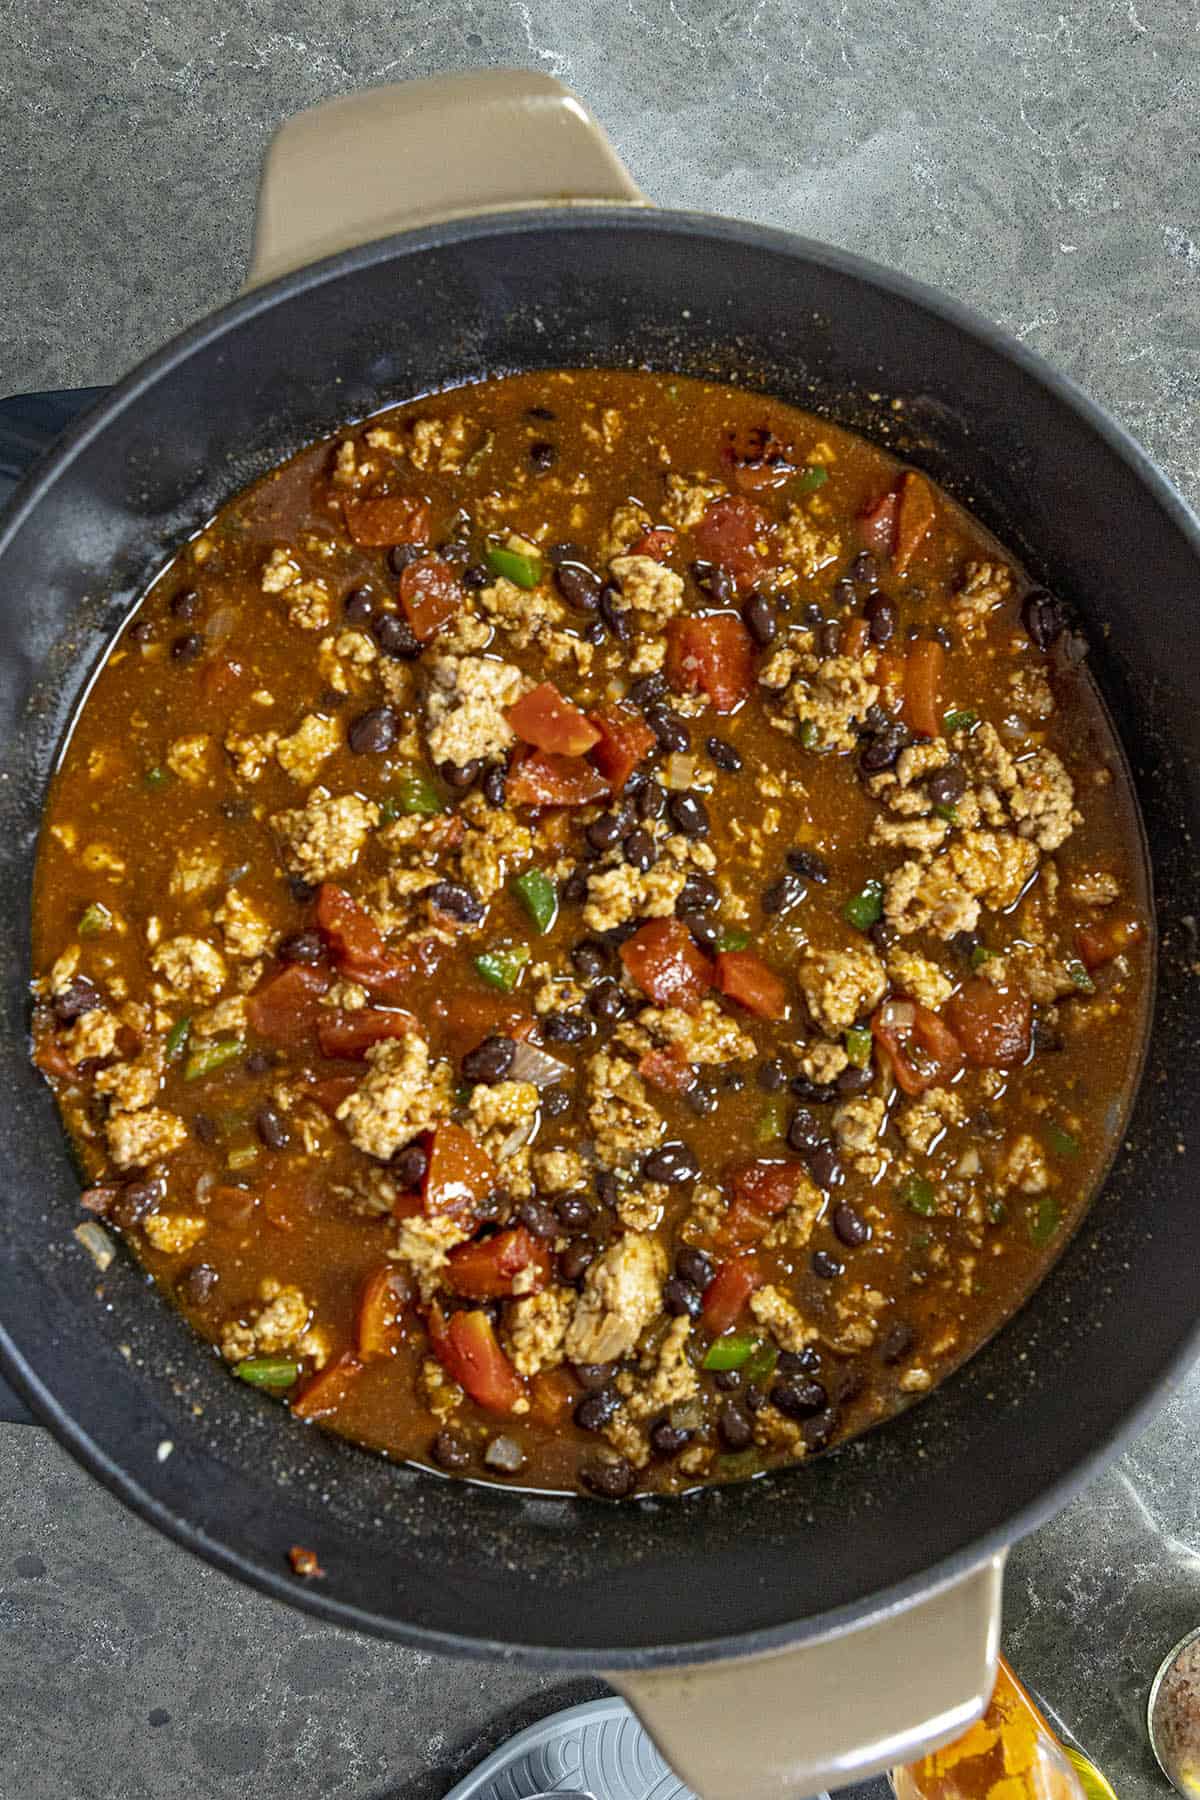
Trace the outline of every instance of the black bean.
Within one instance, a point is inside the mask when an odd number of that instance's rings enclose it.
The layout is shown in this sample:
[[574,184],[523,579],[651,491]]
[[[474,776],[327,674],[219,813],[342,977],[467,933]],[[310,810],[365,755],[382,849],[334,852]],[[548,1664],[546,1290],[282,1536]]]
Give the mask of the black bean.
[[597,1251],[596,1245],[587,1238],[576,1238],[558,1256],[558,1270],[561,1280],[568,1284],[574,1284],[580,1281],[595,1258]]
[[850,576],[856,583],[876,585],[878,578],[878,566],[874,556],[869,550],[862,550],[856,556],[850,568]]
[[543,1089],[541,1104],[543,1118],[550,1119],[561,1117],[570,1111],[572,1103],[570,1092],[559,1084]]
[[701,1292],[710,1284],[716,1271],[711,1257],[702,1250],[691,1246],[682,1246],[677,1251],[674,1260],[674,1267],[677,1275]]
[[716,1092],[705,1082],[696,1079],[685,1091],[683,1097],[688,1109],[698,1117],[707,1117],[717,1110],[719,1101]]
[[470,1448],[460,1434],[450,1429],[444,1429],[438,1433],[433,1442],[431,1452],[434,1462],[443,1469],[454,1470],[466,1467],[472,1458]]
[[854,1096],[865,1092],[873,1085],[874,1071],[870,1066],[864,1067],[849,1065],[838,1076],[835,1084],[838,1094],[844,1096]]
[[419,1143],[413,1142],[396,1151],[391,1158],[390,1165],[399,1190],[406,1191],[416,1189],[423,1181],[428,1169],[428,1153]]
[[725,740],[715,735],[706,740],[706,750],[709,757],[717,768],[725,772],[737,772],[743,767],[743,758],[736,748]]
[[672,793],[668,802],[668,813],[670,821],[678,832],[690,839],[698,839],[707,835],[710,829],[710,821],[707,809],[701,797],[695,792],[688,790]]
[[677,916],[687,928],[698,946],[708,954],[716,954],[720,940],[720,930],[703,912],[689,910],[682,913],[677,912]]
[[763,891],[760,902],[763,912],[768,915],[780,915],[790,910],[805,898],[807,889],[804,879],[792,872],[778,878]]
[[747,598],[742,608],[743,621],[758,648],[765,648],[774,640],[778,630],[778,620],[775,606],[762,594],[755,589]]
[[722,567],[703,560],[696,560],[690,564],[690,573],[697,586],[721,605],[730,605],[736,597],[735,585],[729,572]]
[[525,1454],[517,1440],[506,1433],[491,1440],[483,1453],[483,1462],[487,1468],[499,1473],[510,1475],[519,1473],[524,1466]]
[[852,1248],[860,1247],[869,1241],[872,1235],[872,1227],[849,1202],[843,1201],[835,1208],[832,1218],[833,1231],[842,1244]]
[[925,783],[926,792],[934,806],[953,807],[963,795],[967,785],[965,772],[959,764],[952,762],[932,772]]
[[324,961],[325,951],[324,941],[317,929],[309,929],[291,935],[283,939],[277,949],[278,959],[285,964],[296,963],[312,966]]
[[236,795],[226,797],[220,801],[218,809],[223,817],[233,822],[244,821],[250,817],[252,809],[250,802],[245,796]]
[[746,1083],[746,1076],[743,1070],[735,1068],[726,1068],[722,1076],[723,1084],[728,1091],[737,1092],[744,1090]]
[[589,1035],[590,1027],[580,1013],[557,1011],[544,1015],[542,1019],[542,1032],[546,1042],[574,1044],[584,1041]]
[[438,771],[443,780],[453,789],[462,791],[472,787],[478,778],[482,767],[481,759],[475,758],[461,765],[448,760],[441,761]]
[[895,944],[898,934],[895,926],[886,920],[878,920],[869,928],[868,937],[876,950],[885,954]]
[[589,1009],[597,1019],[613,1024],[628,1015],[635,1004],[612,977],[605,977],[592,988],[588,998]]
[[713,1377],[715,1387],[722,1392],[732,1392],[740,1390],[742,1383],[741,1372],[735,1369],[717,1371]]
[[756,1076],[758,1087],[767,1092],[779,1092],[787,1087],[789,1078],[784,1064],[778,1058],[760,1064],[757,1070]]
[[546,421],[553,421],[557,416],[553,410],[543,405],[534,405],[526,409],[526,416]]
[[1065,1048],[1065,1039],[1054,1018],[1043,1013],[1034,1018],[1032,1035],[1033,1049],[1036,1054],[1048,1053],[1052,1054],[1062,1052]]
[[469,564],[465,569],[461,578],[463,586],[469,591],[479,591],[488,585],[491,578],[489,570],[485,564]]
[[673,1457],[691,1441],[693,1433],[686,1428],[672,1425],[666,1418],[656,1422],[651,1428],[648,1435],[651,1448],[655,1455],[663,1457]]
[[425,554],[424,546],[410,543],[393,545],[388,551],[386,559],[389,569],[395,574],[400,575],[405,568]]
[[662,1291],[662,1301],[665,1310],[672,1316],[688,1316],[694,1319],[700,1316],[703,1304],[700,1293],[689,1283],[676,1277],[671,1277],[664,1285]]
[[435,909],[463,923],[480,923],[485,916],[486,909],[482,902],[464,885],[448,880],[440,880],[420,891],[419,897],[428,900]]
[[555,583],[564,600],[578,610],[594,613],[599,606],[603,584],[599,575],[585,564],[574,561],[564,561],[557,566],[555,572]]
[[840,1184],[844,1177],[843,1171],[835,1149],[829,1142],[820,1144],[808,1154],[807,1160],[809,1171],[816,1183],[823,1189],[828,1190]]
[[319,696],[318,704],[323,711],[332,712],[344,704],[348,697],[341,689],[329,686],[322,689]]
[[560,900],[565,905],[581,904],[586,897],[588,889],[588,874],[585,868],[577,867],[568,876],[560,891]]
[[470,544],[464,540],[452,538],[444,541],[436,547],[437,555],[446,562],[466,564],[470,554]]
[[848,576],[842,575],[834,585],[831,597],[834,604],[843,610],[849,610],[857,601],[857,591],[854,583]]
[[787,1139],[789,1146],[800,1154],[805,1154],[815,1149],[822,1141],[822,1131],[813,1113],[804,1106],[800,1106],[795,1111],[789,1124]]
[[953,640],[948,630],[942,624],[937,624],[932,629],[932,637],[937,642],[948,652],[952,651],[954,647]]
[[810,628],[816,630],[824,623],[824,616],[820,607],[816,602],[810,602],[804,607],[803,622]]
[[892,640],[898,626],[898,617],[895,605],[882,593],[875,591],[868,596],[862,613],[868,624],[872,643],[883,648]]
[[487,804],[494,809],[501,809],[506,803],[507,770],[502,766],[495,765],[488,769],[483,779],[482,791]]
[[589,823],[584,834],[587,841],[594,849],[603,851],[613,846],[620,838],[628,821],[618,812],[603,812]]
[[719,1433],[726,1448],[735,1452],[745,1449],[753,1442],[754,1434],[753,1419],[747,1410],[736,1402],[730,1400],[721,1407],[717,1421]]
[[353,721],[348,730],[347,739],[350,750],[356,754],[383,754],[392,748],[397,738],[399,726],[396,713],[389,705],[367,710]]
[[912,741],[906,726],[894,721],[867,740],[859,754],[859,766],[866,773],[876,773],[892,767],[903,749]]
[[551,1208],[546,1202],[535,1197],[531,1197],[522,1201],[517,1209],[517,1218],[534,1237],[540,1240],[550,1240],[558,1236],[559,1232],[558,1222]]
[[818,1371],[821,1366],[821,1355],[813,1346],[807,1346],[798,1352],[781,1351],[776,1367],[778,1376],[782,1379],[792,1379],[798,1377],[805,1377]]
[[643,822],[650,822],[662,815],[666,802],[666,792],[659,783],[651,779],[647,781],[637,794],[636,805],[638,816]]
[[171,614],[178,619],[189,621],[196,617],[201,607],[201,596],[197,590],[189,588],[177,591],[169,602]]
[[274,1106],[267,1104],[260,1108],[256,1116],[256,1128],[259,1138],[266,1147],[273,1150],[286,1149],[292,1139],[283,1115]]
[[657,859],[657,851],[653,840],[649,833],[642,828],[637,828],[626,836],[622,845],[624,858],[628,865],[643,874],[653,867]]
[[163,1182],[155,1178],[130,1181],[122,1190],[114,1208],[116,1220],[123,1229],[128,1229],[139,1223],[159,1206],[164,1196]]
[[576,1377],[582,1386],[589,1392],[596,1392],[607,1388],[611,1382],[614,1370],[613,1363],[604,1363],[600,1364],[573,1364]]
[[825,1280],[834,1279],[844,1273],[845,1265],[828,1251],[821,1249],[813,1253],[811,1260],[812,1273],[819,1278]]
[[244,1067],[250,1074],[262,1074],[276,1066],[278,1058],[278,1052],[259,1049],[251,1052],[245,1057]]
[[803,1075],[793,1076],[790,1087],[792,1094],[809,1105],[828,1105],[837,1099],[837,1090],[835,1084],[818,1084]]
[[580,1480],[585,1487],[596,1496],[608,1499],[623,1499],[631,1493],[636,1483],[635,1471],[625,1457],[614,1457],[599,1462],[586,1464],[580,1470]]
[[198,659],[204,652],[204,638],[197,633],[191,632],[175,637],[171,647],[172,658],[182,664],[187,665]]
[[184,1273],[176,1284],[176,1292],[183,1303],[198,1306],[206,1302],[218,1284],[220,1275],[211,1265],[200,1263],[193,1266]]
[[554,1205],[555,1213],[561,1225],[570,1232],[577,1232],[586,1227],[592,1219],[593,1210],[591,1205],[582,1194],[571,1194],[559,1198]]
[[601,620],[615,639],[625,642],[632,635],[632,625],[628,611],[619,605],[619,592],[612,583],[604,583],[599,599],[598,608]]
[[665,677],[661,671],[654,671],[635,680],[629,690],[629,699],[639,710],[651,705],[666,694],[668,685]]
[[102,1003],[99,991],[86,976],[76,975],[66,987],[53,994],[52,1007],[55,1018],[60,1024],[69,1024],[85,1014],[100,1007]]
[[620,1406],[621,1396],[615,1387],[607,1386],[586,1395],[577,1405],[574,1411],[574,1422],[581,1429],[592,1432],[599,1431],[608,1423]]
[[548,440],[540,439],[531,443],[529,447],[529,457],[534,469],[543,472],[549,470],[557,460],[558,452],[557,445]]
[[820,627],[817,636],[817,645],[820,656],[825,659],[838,657],[841,647],[841,624],[836,621],[829,621]]
[[646,1179],[671,1185],[683,1185],[694,1181],[699,1175],[699,1164],[691,1149],[683,1143],[671,1141],[658,1147],[644,1156],[641,1163],[642,1171]]
[[551,565],[556,568],[564,562],[573,562],[586,565],[586,553],[582,545],[574,541],[557,541],[548,547],[545,554]]
[[879,1352],[881,1361],[890,1365],[900,1362],[914,1347],[916,1340],[916,1333],[907,1322],[900,1321],[888,1329],[880,1343]]
[[368,623],[374,615],[374,597],[368,588],[360,587],[350,591],[346,596],[344,602],[344,616],[350,624],[359,625]]
[[497,1188],[491,1190],[474,1203],[475,1214],[481,1222],[494,1222],[507,1215],[511,1209],[511,1195],[504,1189]]
[[682,718],[661,704],[657,703],[645,711],[645,717],[661,748],[668,752],[687,752],[691,743],[690,733]]
[[516,1055],[516,1044],[512,1038],[498,1034],[489,1036],[462,1058],[461,1071],[464,1081],[480,1084],[494,1084],[506,1078]]
[[780,1411],[793,1418],[802,1418],[824,1410],[828,1403],[828,1394],[820,1383],[810,1379],[793,1378],[785,1381],[777,1381],[770,1391],[770,1400]]
[[414,660],[421,654],[422,645],[402,615],[392,612],[378,614],[371,626],[372,634],[380,651],[389,658],[399,660]]
[[213,1146],[219,1141],[221,1133],[217,1124],[210,1116],[198,1113],[191,1119],[191,1131],[198,1141],[207,1146]]
[[578,975],[586,981],[595,980],[603,974],[610,961],[610,954],[607,947],[602,941],[594,939],[584,939],[574,945],[570,954],[572,965]]
[[707,876],[697,872],[689,872],[676,903],[676,915],[694,911],[709,911],[721,905],[721,894],[716,884]]
[[837,1423],[837,1411],[831,1407],[803,1421],[801,1427],[802,1436],[807,1450],[814,1453],[824,1449],[832,1439]]

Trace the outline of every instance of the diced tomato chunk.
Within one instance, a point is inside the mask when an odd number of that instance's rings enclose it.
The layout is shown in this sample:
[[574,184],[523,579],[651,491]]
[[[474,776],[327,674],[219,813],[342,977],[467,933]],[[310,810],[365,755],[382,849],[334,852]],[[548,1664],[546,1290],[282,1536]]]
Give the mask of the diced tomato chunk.
[[449,1000],[434,998],[429,1015],[436,1020],[437,1050],[457,1063],[488,1036],[501,1035],[523,1041],[535,1028],[536,1022],[532,1014],[516,1000],[498,993],[466,992]]
[[903,719],[914,731],[925,737],[936,737],[943,727],[942,683],[945,665],[945,649],[935,638],[920,639],[910,647],[905,660],[905,673]]
[[748,587],[763,566],[764,554],[759,547],[769,526],[769,520],[761,508],[739,495],[720,498],[710,503],[692,535],[702,557],[726,569],[740,587]]
[[540,1424],[553,1428],[563,1426],[581,1394],[580,1386],[566,1368],[541,1369],[534,1375],[530,1384],[530,1416]]
[[696,1074],[692,1065],[666,1049],[653,1049],[643,1054],[638,1064],[638,1072],[650,1085],[664,1092],[679,1094],[684,1093],[695,1084]]
[[783,982],[756,953],[750,950],[719,952],[715,959],[715,985],[722,994],[734,1000],[757,1016],[778,1021],[786,1018],[789,1010],[788,992]]
[[419,1026],[413,1014],[399,1009],[387,1010],[365,1007],[348,1011],[323,1007],[318,1019],[317,1034],[322,1056],[331,1059],[362,1060],[372,1046],[387,1039],[403,1037]]
[[729,441],[723,446],[721,455],[735,485],[743,492],[755,492],[779,487],[785,484],[796,470],[793,448],[781,441],[769,427],[764,425],[745,431],[734,431],[729,434]]
[[994,985],[982,979],[970,979],[945,1003],[945,1020],[970,1064],[977,1067],[1002,1068],[1019,1066],[1026,1061],[1031,1047],[1032,1025],[1032,1004],[1029,994],[1019,987]]
[[357,1355],[363,1361],[391,1355],[402,1340],[404,1310],[413,1298],[412,1284],[407,1274],[395,1264],[386,1264],[368,1277],[359,1296],[355,1327]]
[[730,612],[673,618],[668,628],[665,670],[669,683],[679,692],[701,691],[709,697],[717,714],[729,714],[745,701],[753,691],[755,678],[755,649],[750,633],[740,618]]
[[583,757],[563,756],[531,749],[512,766],[507,785],[508,800],[513,804],[532,806],[577,806],[592,803],[607,796],[610,787],[599,771]]
[[524,694],[507,710],[506,717],[509,725],[519,738],[538,749],[552,754],[573,757],[583,756],[599,742],[601,733],[582,711],[551,682],[544,681]]
[[408,564],[401,572],[398,591],[402,610],[415,636],[422,642],[430,640],[460,609],[464,594],[453,566],[437,557],[423,557]]
[[320,1418],[336,1412],[351,1386],[362,1370],[362,1363],[354,1355],[343,1353],[310,1379],[289,1405],[294,1416],[306,1419]]
[[348,497],[342,503],[349,534],[357,544],[368,547],[383,547],[398,544],[425,543],[430,535],[430,503],[422,497],[409,495],[387,495],[363,498]]
[[867,620],[862,617],[855,617],[847,621],[842,634],[841,645],[841,654],[852,659],[859,659],[867,647],[870,636],[870,630]]
[[902,477],[899,489],[892,566],[896,574],[904,574],[934,522],[936,511],[932,490],[924,477],[910,470]]
[[361,963],[386,958],[386,946],[381,932],[367,911],[345,889],[326,881],[318,889],[315,911],[316,924],[328,942],[335,961],[353,957]]
[[281,1047],[298,1049],[306,1047],[311,1041],[320,1017],[319,1001],[330,985],[332,978],[330,970],[292,963],[270,978],[247,1000],[246,1013],[248,1022],[256,1034]]
[[677,531],[667,526],[658,526],[649,529],[635,542],[631,544],[625,554],[649,557],[657,561],[664,561],[678,543]]
[[44,1074],[58,1079],[69,1080],[75,1078],[76,1074],[75,1068],[60,1045],[56,1043],[53,1037],[47,1036],[40,1041],[35,1050],[33,1059],[36,1065]]
[[677,1006],[694,1011],[712,984],[712,965],[696,944],[686,926],[679,919],[651,919],[620,947],[620,958],[628,973],[658,1006]]
[[339,1076],[325,1078],[310,1085],[307,1091],[320,1107],[331,1116],[335,1116],[342,1103],[356,1090],[360,1077],[356,1075]]
[[884,1051],[903,1092],[913,1097],[949,1081],[962,1069],[965,1059],[963,1049],[955,1035],[936,1013],[912,1001],[887,1000],[870,1019],[872,1032]]
[[589,715],[591,723],[598,733],[598,740],[591,752],[591,761],[609,785],[613,793],[621,792],[636,767],[652,749],[656,741],[654,734],[641,715],[628,705],[619,704]]
[[866,507],[859,517],[859,534],[864,546],[878,556],[891,556],[895,537],[898,506],[898,496],[894,491],[887,491]]
[[756,1211],[769,1218],[784,1212],[795,1200],[799,1191],[808,1184],[809,1178],[800,1162],[772,1159],[755,1159],[735,1166],[729,1172],[728,1179],[735,1199],[743,1199]]
[[1081,960],[1089,971],[1102,966],[1127,949],[1143,941],[1146,928],[1141,921],[1124,917],[1114,917],[1103,922],[1080,928],[1074,936]]
[[496,1186],[496,1172],[489,1156],[462,1127],[447,1121],[435,1126],[428,1139],[428,1163],[422,1187],[423,1208],[428,1216],[447,1214],[458,1217],[466,1217],[473,1214],[477,1205]]
[[702,1323],[714,1335],[719,1335],[731,1329],[743,1312],[752,1293],[763,1284],[764,1277],[754,1257],[750,1255],[740,1255],[722,1263],[703,1294]]
[[874,677],[880,688],[880,704],[890,712],[898,712],[903,705],[905,688],[906,660],[902,654],[886,651],[879,654]]
[[518,1401],[525,1396],[525,1385],[499,1344],[490,1319],[484,1311],[458,1311],[446,1320],[436,1302],[429,1315],[428,1330],[434,1353],[452,1378],[483,1408],[500,1413],[511,1413]]
[[464,1297],[483,1300],[512,1297],[518,1276],[524,1277],[520,1284],[521,1294],[537,1292],[546,1286],[551,1277],[551,1253],[546,1243],[533,1237],[524,1225],[519,1225],[488,1238],[459,1245],[450,1252],[446,1273],[447,1284],[455,1293]]

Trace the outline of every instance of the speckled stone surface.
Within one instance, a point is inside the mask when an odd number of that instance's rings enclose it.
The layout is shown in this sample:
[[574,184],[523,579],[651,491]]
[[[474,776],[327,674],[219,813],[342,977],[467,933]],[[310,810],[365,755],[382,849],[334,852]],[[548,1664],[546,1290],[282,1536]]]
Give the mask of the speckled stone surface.
[[[1200,15],[1194,0],[679,0],[470,0],[407,7],[369,0],[56,1],[1,0],[0,390],[103,383],[238,286],[247,260],[257,161],[273,126],[293,109],[355,86],[489,63],[522,63],[560,75],[589,99],[650,197],[788,227],[897,265],[975,305],[1074,376],[1133,430],[1194,503],[1200,500],[1200,202],[1195,177],[1200,71]],[[320,1626],[248,1593],[169,1547],[78,1472],[39,1430],[0,1427],[0,1796],[129,1800],[170,1795],[433,1800],[510,1729],[598,1690],[591,1684],[440,1662]],[[1006,1643],[1019,1670],[1050,1700],[1129,1800],[1165,1793],[1144,1745],[1143,1700],[1161,1651],[1200,1617],[1200,1379],[1195,1374],[1133,1450],[1054,1523],[1014,1552],[1008,1580]]]

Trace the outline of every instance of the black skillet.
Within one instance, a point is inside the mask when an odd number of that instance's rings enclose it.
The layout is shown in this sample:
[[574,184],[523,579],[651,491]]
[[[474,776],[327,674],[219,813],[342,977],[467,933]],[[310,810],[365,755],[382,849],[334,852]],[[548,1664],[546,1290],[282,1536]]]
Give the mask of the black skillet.
[[[513,205],[501,181],[488,209],[393,235],[283,275],[200,323],[98,400],[19,488],[0,527],[0,826],[5,844],[1,1140],[7,1179],[0,1224],[0,1365],[40,1419],[115,1493],[182,1544],[290,1604],[430,1650],[616,1671],[677,1761],[708,1793],[801,1791],[869,1769],[966,1720],[986,1684],[996,1553],[1054,1512],[1144,1422],[1196,1349],[1200,1223],[1189,1123],[1200,1100],[1194,835],[1200,827],[1200,532],[1184,504],[1125,434],[1067,382],[983,321],[899,276],[818,244],[737,222],[614,204]],[[773,393],[863,431],[943,482],[1080,613],[1092,644],[1091,666],[1128,752],[1145,824],[1160,927],[1158,996],[1147,1068],[1125,1143],[1084,1225],[1029,1303],[968,1366],[912,1411],[831,1455],[745,1486],[617,1506],[454,1483],[353,1450],[234,1384],[123,1253],[102,1278],[72,1238],[79,1188],[47,1088],[27,1063],[30,877],[45,786],[91,672],[150,571],[241,484],[340,422],[426,390],[516,368],[632,365],[714,376]],[[871,1714],[803,1662],[759,1661],[739,1695],[669,1669],[832,1641],[900,1697]],[[944,1707],[906,1665],[935,1666],[911,1603],[929,1597],[938,1640],[974,1666]],[[783,1719],[755,1720],[754,1779],[722,1765],[719,1748],[774,1683]],[[291,225],[278,189],[260,238],[261,255],[283,260]],[[306,1586],[292,1577],[284,1553],[294,1542],[317,1548],[327,1579]],[[565,103],[545,78],[509,77],[508,106],[525,101]],[[495,77],[467,96],[473,114],[496,98]],[[384,223],[367,209],[359,236]]]

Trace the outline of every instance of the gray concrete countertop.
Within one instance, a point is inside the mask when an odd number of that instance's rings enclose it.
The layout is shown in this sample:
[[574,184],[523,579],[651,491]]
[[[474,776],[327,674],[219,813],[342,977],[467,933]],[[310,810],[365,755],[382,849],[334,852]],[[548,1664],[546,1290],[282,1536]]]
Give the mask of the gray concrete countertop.
[[[1195,0],[677,0],[439,0],[423,6],[374,0],[165,0],[154,8],[129,0],[0,0],[5,76],[0,88],[0,392],[105,382],[237,287],[246,265],[257,163],[272,127],[292,110],[352,87],[486,64],[524,64],[558,74],[587,96],[650,197],[791,228],[891,263],[970,302],[1068,372],[1130,427],[1194,503],[1200,501],[1200,441],[1193,425],[1200,370],[1200,234],[1195,125],[1200,97],[1200,17]],[[93,1486],[38,1429],[0,1427],[0,1794],[30,1800],[191,1796],[433,1800],[510,1729],[597,1690],[587,1683],[442,1662],[343,1633],[277,1607],[175,1551]],[[1194,1375],[1126,1458],[1011,1559],[1005,1641],[1019,1669],[1059,1710],[1128,1800],[1165,1793],[1144,1749],[1141,1708],[1159,1653],[1200,1616],[1200,1378]]]

